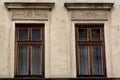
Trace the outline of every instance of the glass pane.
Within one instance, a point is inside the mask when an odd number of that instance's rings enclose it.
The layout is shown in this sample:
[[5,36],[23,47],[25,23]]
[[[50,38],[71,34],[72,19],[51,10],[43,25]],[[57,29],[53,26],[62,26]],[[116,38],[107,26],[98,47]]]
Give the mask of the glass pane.
[[41,30],[39,29],[32,29],[32,41],[40,41],[41,39]]
[[31,56],[32,54],[32,59],[31,63],[32,65],[31,70],[31,74],[34,75],[38,75],[42,74],[42,58],[41,53],[42,55],[41,51],[42,53],[41,46],[32,46],[32,52]]
[[89,73],[88,66],[88,47],[86,46],[79,46],[79,58],[80,62],[79,60],[80,64],[79,62],[80,72],[79,70],[80,74],[81,75],[87,75]]
[[100,40],[100,35],[101,37],[100,33],[100,29],[91,29],[91,40],[98,41]]
[[16,74],[21,75],[28,75],[28,71],[27,66],[28,65],[27,62],[27,46],[19,46],[18,49],[18,73]]
[[87,29],[80,29],[78,30],[79,34],[79,40],[87,40]]
[[19,29],[19,41],[27,41],[28,39],[28,29]]
[[92,46],[92,67],[93,65],[92,70],[93,70],[92,74],[102,74],[102,68],[101,55],[101,46]]

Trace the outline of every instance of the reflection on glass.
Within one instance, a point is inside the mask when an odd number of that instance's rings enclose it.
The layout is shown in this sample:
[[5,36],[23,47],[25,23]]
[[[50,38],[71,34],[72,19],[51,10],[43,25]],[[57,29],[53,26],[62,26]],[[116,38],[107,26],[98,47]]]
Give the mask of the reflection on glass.
[[100,29],[91,29],[91,40],[98,41],[100,40]]
[[18,49],[18,69],[17,74],[20,75],[28,75],[27,64],[27,46],[19,46]]
[[93,65],[92,69],[92,71],[93,69],[92,74],[102,74],[102,68],[101,55],[101,46],[92,46],[92,67]]
[[19,29],[19,41],[27,41],[28,37],[28,29]]
[[40,41],[41,39],[41,30],[39,29],[32,29],[32,41]]
[[79,40],[87,40],[87,29],[78,29],[79,35]]
[[79,57],[80,61],[79,60],[80,64],[79,62],[80,72],[79,70],[80,74],[81,75],[87,75],[89,73],[88,68],[88,47],[86,46],[79,46],[79,55],[80,59]]
[[32,57],[31,55],[32,59],[31,64],[32,65],[31,70],[31,74],[34,75],[38,75],[42,74],[42,63],[41,59],[42,61],[41,57],[42,58],[41,54],[42,50],[41,52],[41,46],[32,46],[32,55],[31,53]]

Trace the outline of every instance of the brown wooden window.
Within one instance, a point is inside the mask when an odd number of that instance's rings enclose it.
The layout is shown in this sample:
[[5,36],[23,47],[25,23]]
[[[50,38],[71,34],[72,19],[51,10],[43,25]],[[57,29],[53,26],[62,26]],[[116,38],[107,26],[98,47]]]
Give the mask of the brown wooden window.
[[76,40],[76,53],[77,53],[76,57],[77,61],[76,60],[77,64],[77,76],[83,76],[81,77],[87,76],[91,77],[98,76],[96,77],[101,76],[106,76],[106,72],[105,59],[105,54],[104,39],[104,25],[102,24],[75,24]]
[[16,47],[15,52],[15,76],[38,76],[43,77],[44,75],[44,24],[16,24],[15,27],[16,25],[15,38],[15,43]]

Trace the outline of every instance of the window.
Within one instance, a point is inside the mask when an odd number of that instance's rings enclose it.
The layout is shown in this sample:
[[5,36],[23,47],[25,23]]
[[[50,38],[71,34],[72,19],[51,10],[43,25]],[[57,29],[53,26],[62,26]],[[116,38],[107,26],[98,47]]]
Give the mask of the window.
[[43,77],[44,75],[44,24],[16,24],[15,40],[15,44],[16,48],[15,51],[15,76],[38,76]]
[[76,40],[76,55],[77,53],[76,57],[77,61],[76,60],[77,64],[77,75],[78,77],[82,76],[83,78],[83,76],[87,77],[85,76],[91,77],[106,76],[106,72],[105,59],[105,54],[104,39],[104,25],[102,24],[75,24]]

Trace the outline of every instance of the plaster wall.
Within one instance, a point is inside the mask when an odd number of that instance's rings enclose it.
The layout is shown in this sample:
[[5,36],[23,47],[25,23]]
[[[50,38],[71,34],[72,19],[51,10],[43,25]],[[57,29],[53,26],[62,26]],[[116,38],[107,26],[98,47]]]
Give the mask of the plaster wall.
[[[104,26],[105,32],[105,43],[106,53],[107,73],[107,77],[116,77],[114,78],[120,77],[120,62],[119,64],[120,58],[120,33],[120,8],[120,0],[74,0],[0,0],[0,77],[3,78],[7,77],[9,78],[14,77],[14,31],[15,27],[14,24],[18,22],[21,23],[27,23],[31,22],[36,23],[41,22],[39,21],[12,21],[8,10],[6,8],[4,4],[4,2],[53,2],[56,4],[50,13],[50,15],[48,21],[44,22],[45,21],[40,21],[46,24],[45,29],[45,75],[46,78],[60,78],[70,77],[75,78],[76,76],[76,66],[75,43],[74,24],[75,23],[103,23],[106,25]],[[65,2],[82,2],[99,3],[103,2],[102,3],[106,2],[109,3],[114,3],[114,5],[109,15],[109,20],[107,21],[71,21],[70,18],[69,14],[64,5]]]

